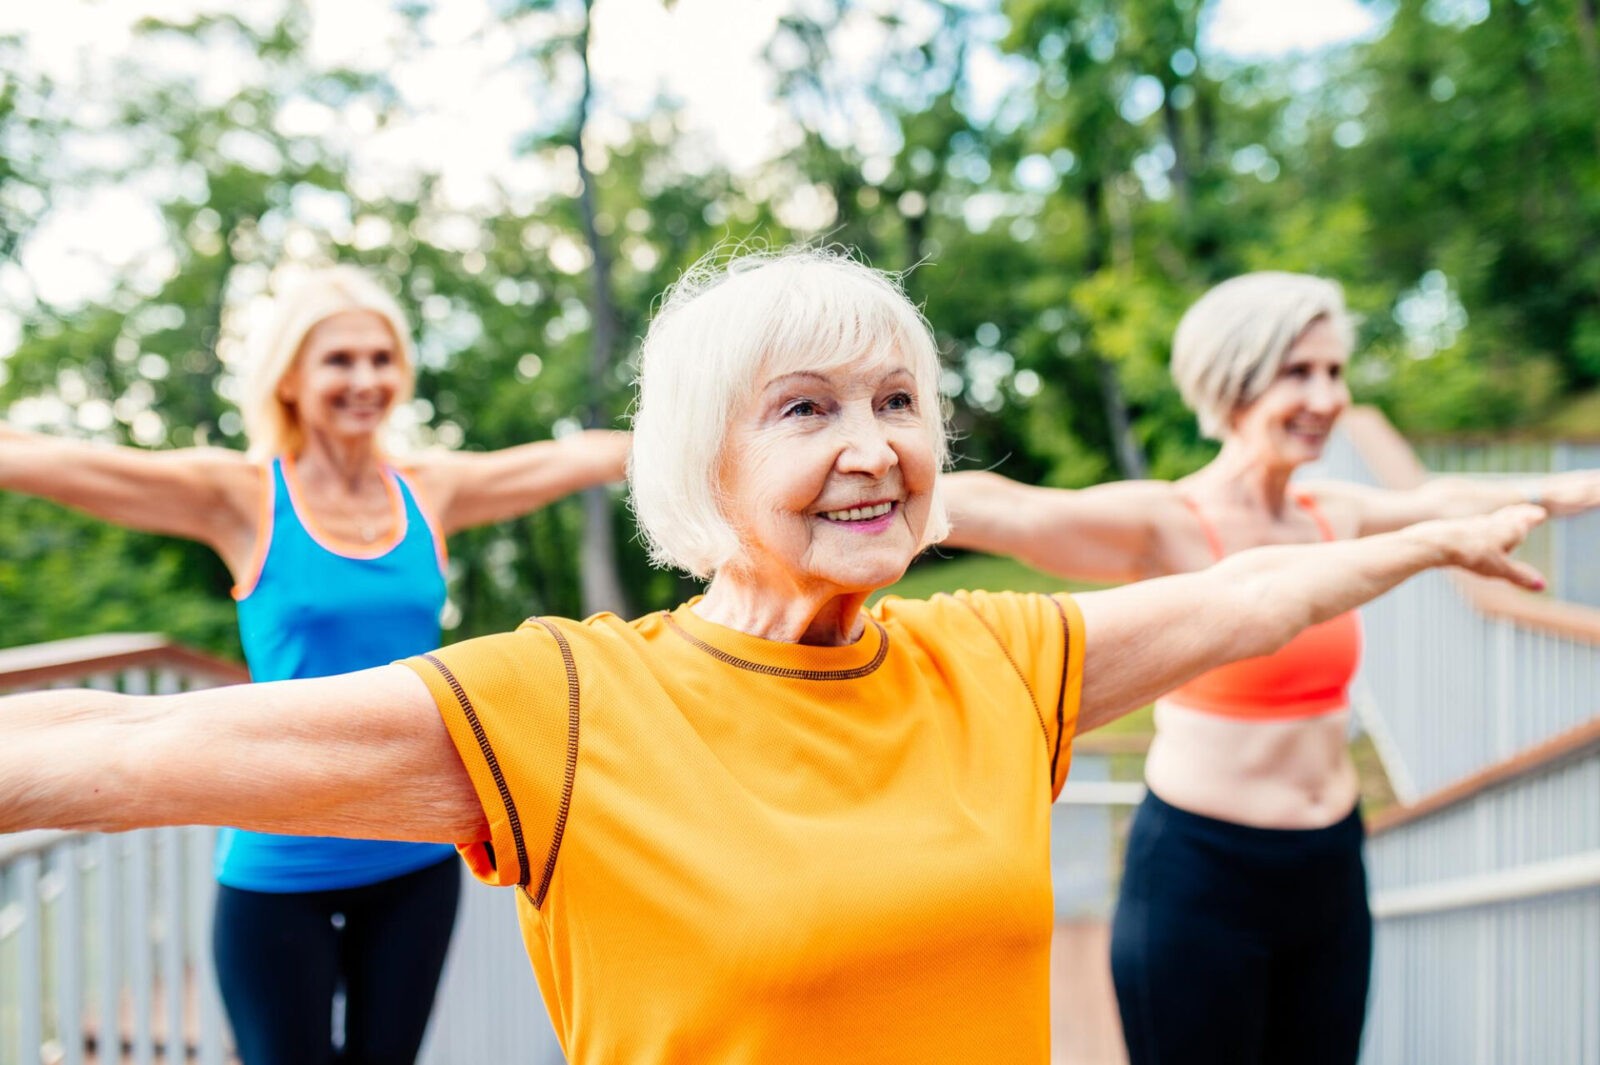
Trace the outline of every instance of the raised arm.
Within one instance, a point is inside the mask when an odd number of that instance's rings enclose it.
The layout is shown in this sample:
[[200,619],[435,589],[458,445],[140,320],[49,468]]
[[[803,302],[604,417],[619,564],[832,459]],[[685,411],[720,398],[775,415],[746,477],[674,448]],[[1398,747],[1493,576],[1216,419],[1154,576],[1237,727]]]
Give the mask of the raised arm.
[[1408,490],[1389,490],[1336,481],[1308,483],[1305,487],[1326,507],[1351,511],[1358,534],[1364,536],[1393,531],[1421,521],[1479,515],[1520,502],[1534,502],[1545,508],[1552,517],[1568,516],[1600,507],[1600,470],[1584,470],[1511,479],[1434,478]]
[[200,541],[216,549],[231,566],[247,561],[253,542],[260,489],[260,471],[241,454],[224,449],[202,448],[154,451],[89,442],[24,431],[0,422],[0,488],[40,496],[122,526]]
[[621,480],[625,474],[630,433],[606,430],[586,430],[554,440],[536,442],[486,453],[450,452],[426,456],[414,465],[419,487],[436,510],[442,530],[447,535],[464,528],[509,519],[540,508],[560,498],[591,486]]
[[945,545],[1012,556],[1038,569],[1070,579],[1110,582],[1136,581],[1172,571],[1165,561],[1166,529],[1193,527],[1193,522],[1170,486],[1163,482],[1119,482],[1077,491],[1029,486],[990,472],[973,471],[948,474],[941,484],[953,529]]
[[1544,586],[1538,572],[1508,556],[1547,515],[1540,507],[1522,504],[1473,518],[1424,522],[1393,533],[1325,544],[1264,547],[1235,554],[1206,570],[1079,596],[1086,624],[1084,679],[1079,731],[1091,729],[1142,705],[1207,670],[1235,660],[1271,654],[1304,628],[1360,606],[1425,569],[1452,565],[1537,590]]
[[97,691],[53,690],[0,698],[0,832],[45,828],[117,831],[156,825],[213,824],[300,834],[452,842],[487,838],[487,826],[467,775],[425,685],[410,669],[393,665],[336,677],[218,688],[171,696],[137,697]]

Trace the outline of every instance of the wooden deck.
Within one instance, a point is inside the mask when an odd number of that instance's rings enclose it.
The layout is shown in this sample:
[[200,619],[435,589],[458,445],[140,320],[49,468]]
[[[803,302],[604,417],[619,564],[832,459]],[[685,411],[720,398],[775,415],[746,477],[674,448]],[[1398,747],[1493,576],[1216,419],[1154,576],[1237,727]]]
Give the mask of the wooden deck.
[[1109,954],[1109,925],[1099,921],[1058,922],[1052,945],[1051,982],[1052,1065],[1128,1065],[1111,980]]

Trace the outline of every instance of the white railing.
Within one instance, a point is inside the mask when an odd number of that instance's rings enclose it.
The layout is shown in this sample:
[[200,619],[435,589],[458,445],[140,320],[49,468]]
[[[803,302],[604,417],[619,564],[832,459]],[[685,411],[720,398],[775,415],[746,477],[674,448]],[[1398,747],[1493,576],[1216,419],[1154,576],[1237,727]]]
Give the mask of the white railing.
[[[1372,733],[1397,794],[1410,808],[1373,823],[1368,859],[1376,934],[1371,1010],[1362,1062],[1370,1065],[1447,1062],[1453,1065],[1600,1065],[1600,700],[1600,611],[1440,574],[1415,579],[1362,611],[1368,641],[1356,699],[1359,721]],[[1372,411],[1355,411],[1337,438],[1318,474],[1395,488],[1413,487],[1423,475],[1415,456]],[[1525,556],[1545,570],[1558,596],[1600,605],[1600,517],[1550,522],[1529,544]],[[1433,472],[1504,477],[1600,465],[1600,448],[1553,445],[1440,445],[1426,451]]]
[[[1579,725],[1600,714],[1600,610],[1519,593],[1437,571],[1416,578],[1362,610],[1366,639],[1362,669],[1354,692],[1357,717],[1375,739],[1397,795],[1408,802]],[[1413,487],[1423,476],[1417,458],[1375,411],[1351,410],[1315,475],[1398,488]],[[1569,537],[1572,518],[1545,527],[1562,535],[1566,555],[1600,561],[1600,535],[1589,552],[1577,552]],[[1465,472],[1466,457],[1456,454],[1451,472]],[[1548,539],[1540,550],[1547,565],[1555,550]],[[1514,472],[1498,467],[1488,472],[1503,477]]]

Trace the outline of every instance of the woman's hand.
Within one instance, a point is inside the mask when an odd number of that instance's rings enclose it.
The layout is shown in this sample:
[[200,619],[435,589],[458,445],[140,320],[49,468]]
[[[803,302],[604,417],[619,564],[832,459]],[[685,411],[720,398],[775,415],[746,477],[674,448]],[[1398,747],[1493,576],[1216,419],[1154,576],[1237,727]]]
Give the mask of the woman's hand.
[[1533,481],[1528,495],[1540,506],[1546,509],[1552,517],[1562,517],[1581,513],[1600,507],[1600,470],[1588,469],[1548,475]]
[[1550,515],[1545,508],[1530,504],[1515,504],[1478,517],[1429,521],[1411,526],[1397,534],[1432,546],[1443,554],[1446,564],[1459,567],[1486,577],[1502,579],[1535,591],[1544,590],[1544,578],[1534,567],[1511,557],[1529,533]]

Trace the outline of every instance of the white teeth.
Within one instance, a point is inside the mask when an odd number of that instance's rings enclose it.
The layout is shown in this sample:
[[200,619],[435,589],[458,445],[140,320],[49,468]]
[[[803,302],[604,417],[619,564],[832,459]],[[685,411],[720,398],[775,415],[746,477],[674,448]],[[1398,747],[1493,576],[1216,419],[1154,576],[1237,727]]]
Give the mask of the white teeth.
[[860,507],[822,513],[825,518],[835,521],[857,521],[870,520],[885,515],[893,509],[893,503],[884,502],[870,507]]

